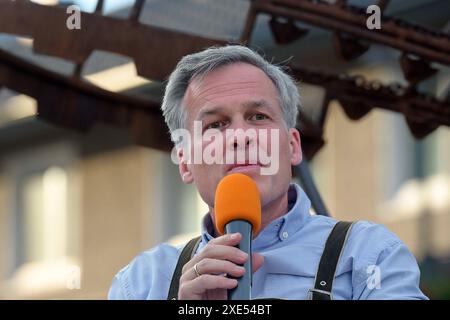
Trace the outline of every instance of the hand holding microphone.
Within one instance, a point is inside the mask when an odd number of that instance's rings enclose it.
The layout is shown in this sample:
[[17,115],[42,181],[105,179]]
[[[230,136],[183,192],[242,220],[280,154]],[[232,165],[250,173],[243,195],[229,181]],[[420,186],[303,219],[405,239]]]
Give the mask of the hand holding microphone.
[[[240,233],[243,237],[236,247],[251,256],[252,235],[257,233],[261,226],[261,208],[259,192],[256,183],[249,177],[243,174],[238,173],[229,175],[223,178],[218,185],[215,196],[215,222],[217,230],[222,234]],[[242,277],[238,278],[238,286],[228,291],[228,300],[251,300],[252,274],[252,259],[247,259],[243,265],[245,271]]]
[[263,263],[263,255],[251,252],[252,235],[259,231],[261,223],[261,211],[259,193],[255,182],[248,176],[238,173],[225,176],[220,182],[217,188],[215,198],[215,222],[217,230],[223,235],[210,241],[200,253],[192,258],[183,268],[178,295],[180,299],[220,299],[243,300],[251,298],[251,287],[252,275]]

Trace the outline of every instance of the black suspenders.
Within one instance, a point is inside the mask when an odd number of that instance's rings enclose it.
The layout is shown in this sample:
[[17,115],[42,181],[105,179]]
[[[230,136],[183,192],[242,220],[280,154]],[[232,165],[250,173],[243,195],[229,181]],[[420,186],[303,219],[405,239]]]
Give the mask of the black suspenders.
[[342,221],[338,221],[332,230],[326,242],[324,250],[322,254],[316,275],[314,288],[309,290],[311,300],[332,300],[332,288],[336,270],[350,230],[353,223]]
[[[332,300],[332,290],[335,273],[339,260],[347,239],[350,230],[353,223],[339,220],[333,228],[326,242],[324,250],[322,254],[316,276],[314,288],[309,290],[311,300]],[[167,299],[170,300],[176,300],[178,296],[179,282],[182,272],[183,267],[193,256],[200,242],[201,237],[197,237],[190,240],[183,249],[178,260],[171,282]]]
[[178,260],[176,267],[173,274],[170,286],[168,295],[167,300],[177,300],[178,296],[179,282],[180,276],[181,278],[182,270],[183,266],[192,258],[195,253],[200,242],[201,238],[199,235],[198,237],[191,239],[186,245],[183,249]]

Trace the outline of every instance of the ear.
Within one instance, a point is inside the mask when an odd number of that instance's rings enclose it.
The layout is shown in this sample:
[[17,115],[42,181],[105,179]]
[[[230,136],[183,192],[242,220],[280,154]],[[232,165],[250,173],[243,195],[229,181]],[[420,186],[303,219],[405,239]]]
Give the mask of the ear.
[[179,165],[179,172],[182,180],[185,184],[189,184],[193,182],[193,177],[190,166],[189,166],[187,162],[188,162],[184,154],[183,148],[178,148],[177,152],[177,156]]
[[289,145],[291,153],[291,165],[297,165],[302,162],[302,157],[301,140],[299,131],[295,128],[290,128],[289,131]]

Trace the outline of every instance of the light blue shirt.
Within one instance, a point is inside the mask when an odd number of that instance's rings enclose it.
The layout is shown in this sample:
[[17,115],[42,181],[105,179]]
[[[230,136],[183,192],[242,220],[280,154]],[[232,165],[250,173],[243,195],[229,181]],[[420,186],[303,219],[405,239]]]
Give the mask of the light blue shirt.
[[[252,250],[263,255],[265,259],[263,266],[253,275],[252,298],[309,299],[309,289],[314,288],[314,280],[327,237],[337,221],[332,218],[310,214],[310,201],[302,189],[297,184],[292,184],[288,191],[289,210],[285,215],[273,221],[261,231],[252,244]],[[352,228],[338,264],[332,291],[332,299],[428,299],[419,288],[420,271],[414,257],[402,241],[383,226],[365,221],[358,221]],[[140,254],[114,277],[108,299],[166,299],[174,270],[183,245],[176,247],[164,243]],[[200,252],[212,237],[212,221],[208,213],[203,219],[202,238],[196,253]]]

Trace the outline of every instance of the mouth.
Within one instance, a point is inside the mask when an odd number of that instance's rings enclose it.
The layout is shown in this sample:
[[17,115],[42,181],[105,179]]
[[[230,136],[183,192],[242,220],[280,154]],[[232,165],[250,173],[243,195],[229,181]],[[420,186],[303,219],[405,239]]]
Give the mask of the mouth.
[[227,174],[234,173],[240,173],[255,172],[259,173],[259,168],[260,170],[261,166],[260,164],[253,164],[245,163],[243,164],[234,164],[227,168]]

